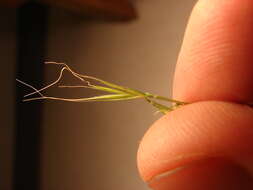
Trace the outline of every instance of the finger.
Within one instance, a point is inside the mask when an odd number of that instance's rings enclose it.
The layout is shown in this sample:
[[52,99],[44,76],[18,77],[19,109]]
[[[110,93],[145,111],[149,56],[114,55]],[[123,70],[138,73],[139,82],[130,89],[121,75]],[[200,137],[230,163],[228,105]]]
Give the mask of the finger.
[[175,75],[174,88],[174,95],[176,99],[183,100],[187,102],[191,102],[203,100],[220,100],[242,102],[252,102],[253,98],[253,56],[252,52],[253,46],[253,0],[199,0],[194,9],[190,18],[183,44],[179,57]]
[[187,105],[172,112],[156,122],[148,131],[141,142],[138,154],[138,165],[142,178],[149,183],[151,187],[157,190],[170,189],[184,190],[199,189],[211,190],[222,189],[253,189],[253,148],[252,150],[253,142],[253,109],[247,106],[230,103],[209,101],[211,102],[200,102]]

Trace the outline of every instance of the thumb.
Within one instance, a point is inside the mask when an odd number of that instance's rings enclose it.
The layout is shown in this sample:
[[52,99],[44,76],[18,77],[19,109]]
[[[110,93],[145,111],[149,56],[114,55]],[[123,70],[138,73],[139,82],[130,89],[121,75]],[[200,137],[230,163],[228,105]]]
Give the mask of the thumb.
[[247,106],[230,103],[210,101],[211,102],[202,102],[190,104],[172,112],[159,120],[148,130],[141,143],[138,153],[138,166],[142,177],[149,185],[152,189],[159,190],[223,190],[227,189],[232,190],[247,190],[253,189],[253,137],[253,109]]

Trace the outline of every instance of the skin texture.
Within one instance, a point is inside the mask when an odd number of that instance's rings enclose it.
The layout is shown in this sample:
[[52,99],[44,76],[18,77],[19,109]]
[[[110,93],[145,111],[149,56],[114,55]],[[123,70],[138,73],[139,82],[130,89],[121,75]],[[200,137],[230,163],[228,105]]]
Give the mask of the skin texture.
[[252,54],[253,44],[253,37],[252,33],[253,29],[253,0],[200,0],[196,5],[192,13],[186,32],[180,55],[179,56],[174,82],[174,98],[190,102],[194,102],[203,100],[218,100],[238,102],[249,102],[253,101],[253,82],[252,78],[253,74],[253,58]]
[[253,189],[253,109],[245,104],[253,101],[253,58],[252,54],[253,44],[253,0],[199,0],[193,10],[187,28],[178,61],[174,82],[174,99],[180,100],[192,103],[176,110],[158,120],[147,132],[141,142],[138,152],[138,167],[142,178],[152,189],[161,190],[176,190],[221,189]]

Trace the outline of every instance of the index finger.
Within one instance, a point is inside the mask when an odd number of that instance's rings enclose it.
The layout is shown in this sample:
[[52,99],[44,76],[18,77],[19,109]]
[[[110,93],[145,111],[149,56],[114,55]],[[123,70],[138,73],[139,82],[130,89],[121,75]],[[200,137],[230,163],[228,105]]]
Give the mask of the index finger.
[[213,1],[200,0],[196,5],[194,9],[187,28],[183,44],[176,69],[174,84],[174,97],[179,100],[189,102],[193,102],[207,100],[216,100],[231,101],[245,103],[253,102],[253,18],[253,0],[211,0]]

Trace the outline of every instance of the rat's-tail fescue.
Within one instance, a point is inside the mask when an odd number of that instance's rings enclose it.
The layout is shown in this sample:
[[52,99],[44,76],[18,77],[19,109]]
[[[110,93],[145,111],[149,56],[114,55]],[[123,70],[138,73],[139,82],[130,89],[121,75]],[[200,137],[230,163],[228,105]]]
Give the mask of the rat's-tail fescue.
[[[23,101],[28,102],[26,101],[41,100],[56,100],[74,102],[86,102],[107,101],[118,101],[122,100],[143,99],[149,103],[159,110],[160,112],[165,114],[179,107],[187,104],[187,103],[179,101],[165,97],[156,95],[150,93],[144,92],[105,81],[101,79],[94,77],[80,74],[73,71],[68,65],[64,63],[50,62],[46,62],[46,64],[51,64],[63,66],[57,79],[48,85],[40,89],[38,89],[29,84],[18,79],[16,79],[18,82],[32,89],[32,92],[24,96],[25,99]],[[72,99],[62,98],[56,97],[46,96],[41,92],[59,83],[63,76],[64,71],[69,71],[73,76],[81,81],[84,85],[73,86],[69,86],[63,85],[58,87],[65,88],[87,88],[102,91],[108,94],[103,95],[85,98]],[[164,105],[157,102],[158,101],[163,101],[172,103],[171,106]],[[33,98],[26,98],[36,94],[40,96]],[[98,83],[97,84],[92,83]]]
[[[174,110],[179,107],[188,104],[187,103],[172,99],[162,96],[156,95],[146,92],[144,92],[112,83],[103,80],[95,77],[80,74],[73,71],[68,65],[64,63],[50,62],[45,62],[45,64],[51,64],[58,65],[62,66],[61,70],[57,79],[48,85],[40,89],[38,89],[29,84],[18,79],[16,81],[32,89],[32,92],[24,96],[24,102],[36,100],[56,100],[72,102],[89,102],[116,101],[138,99],[143,99],[147,102],[153,106],[159,110],[157,111],[165,114],[169,112]],[[64,88],[86,88],[106,92],[107,94],[91,97],[85,98],[71,99],[56,97],[46,96],[41,92],[59,83],[63,76],[64,71],[70,72],[73,76],[81,81],[84,85],[75,85],[71,86],[63,85],[57,87]],[[171,107],[157,102],[157,101],[162,101],[172,103]],[[26,98],[36,94],[38,95],[38,97],[30,98]],[[246,104],[247,105],[253,108],[253,102]],[[99,85],[96,85],[91,82],[93,82]]]

